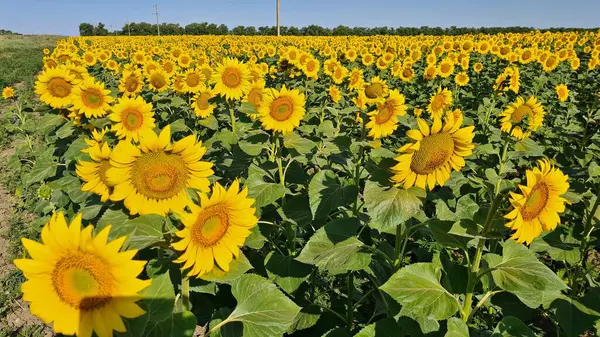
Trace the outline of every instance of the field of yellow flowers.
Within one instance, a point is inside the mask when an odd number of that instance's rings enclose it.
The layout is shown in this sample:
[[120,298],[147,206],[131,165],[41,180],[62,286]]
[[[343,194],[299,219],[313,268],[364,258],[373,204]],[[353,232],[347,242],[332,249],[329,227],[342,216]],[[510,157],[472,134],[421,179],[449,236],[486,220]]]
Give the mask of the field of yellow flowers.
[[22,239],[26,254],[13,262],[25,277],[21,289],[31,312],[58,333],[81,336],[194,336],[276,337],[280,336],[377,337],[414,336],[592,336],[600,327],[600,256],[598,236],[600,192],[600,32],[549,33],[534,32],[522,34],[392,37],[247,37],[233,36],[93,37],[65,38],[44,54],[44,68],[35,81],[35,91],[43,105],[32,111],[14,100],[20,94],[7,86],[2,97],[16,104],[17,123],[34,111],[42,116],[35,126],[44,136],[43,146],[33,146],[26,138],[9,163],[22,169],[19,189],[36,188],[35,205],[38,240]]

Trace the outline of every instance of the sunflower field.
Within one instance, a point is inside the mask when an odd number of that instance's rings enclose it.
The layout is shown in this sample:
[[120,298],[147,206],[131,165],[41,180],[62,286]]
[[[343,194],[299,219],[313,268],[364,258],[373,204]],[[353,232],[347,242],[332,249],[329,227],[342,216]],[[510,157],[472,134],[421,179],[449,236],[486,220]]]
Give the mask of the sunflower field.
[[[16,194],[28,196],[39,219],[33,220],[34,237],[21,239],[26,252],[13,263],[24,275],[21,290],[31,312],[57,333],[84,337],[97,336],[391,337],[400,336],[595,336],[600,327],[600,32],[535,33],[447,36],[303,37],[185,36],[153,37],[83,37],[62,39],[44,58],[44,68],[35,79],[36,101],[18,102],[19,90],[6,88],[4,98],[14,104],[14,131],[34,129],[43,135],[43,143],[34,145],[25,130],[9,165],[21,172]],[[39,115],[35,123],[28,116]]]

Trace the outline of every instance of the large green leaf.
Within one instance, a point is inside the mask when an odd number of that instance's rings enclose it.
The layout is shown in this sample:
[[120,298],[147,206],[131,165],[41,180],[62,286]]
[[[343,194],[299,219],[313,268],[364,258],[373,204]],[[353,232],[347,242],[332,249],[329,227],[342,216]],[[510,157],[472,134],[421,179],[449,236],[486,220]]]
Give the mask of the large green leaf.
[[170,278],[169,273],[164,273],[152,279],[151,285],[142,291],[142,304],[146,309],[149,321],[156,322],[160,322],[169,318],[173,311],[175,300],[175,295],[172,283]]
[[133,249],[142,249],[163,240],[163,228],[165,221],[164,217],[159,215],[151,214],[141,216],[127,221],[121,225],[115,225],[111,228],[116,232],[111,235],[120,234],[117,236],[128,235],[128,248]]
[[289,335],[295,331],[300,330],[307,329],[315,325],[321,316],[321,310],[318,306],[314,305],[309,306],[304,308],[298,313],[294,319],[294,323],[290,327],[287,332]]
[[369,217],[371,218],[369,225],[371,227],[385,233],[395,234],[397,226],[401,225],[417,213],[422,208],[422,201],[425,197],[425,191],[419,188],[414,187],[407,190],[394,187],[386,188],[380,186],[377,182],[367,181],[365,185],[364,194],[364,198]]
[[440,267],[432,263],[417,263],[404,267],[397,272],[380,288],[402,305],[405,312],[410,313],[410,317],[420,316],[425,317],[430,316],[438,320],[443,320],[453,315],[458,311],[460,306],[456,297],[451,294],[440,284],[440,280],[442,271]]
[[310,153],[312,149],[316,147],[316,143],[308,139],[302,137],[296,133],[291,133],[284,136],[283,143],[285,148],[297,150],[296,151],[301,154],[306,154]]
[[25,188],[35,183],[41,182],[50,177],[52,177],[56,174],[57,168],[57,164],[54,160],[53,154],[54,150],[53,148],[49,148],[37,158],[31,170],[27,173],[23,175],[22,180],[23,185]]
[[311,266],[297,261],[291,256],[283,256],[275,251],[271,251],[265,259],[265,267],[269,278],[285,291],[290,294],[297,290],[297,289],[309,276],[312,270]]
[[396,321],[393,318],[389,317],[372,324],[365,327],[356,334],[355,337],[396,337],[400,335],[400,327]]
[[455,317],[453,317],[447,320],[447,332],[444,337],[469,337],[469,331],[468,327],[464,321],[459,318]]
[[525,325],[522,321],[515,317],[511,316],[506,316],[500,321],[493,332],[491,336],[494,337],[534,337],[536,336],[530,328]]
[[124,210],[120,209],[112,210],[114,209],[107,209],[102,215],[98,221],[96,225],[96,229],[100,229],[106,227],[107,225],[111,225],[114,227],[119,226],[129,220],[129,215],[124,212]]
[[229,271],[227,272],[224,271],[216,265],[214,267],[209,273],[203,274],[200,278],[206,281],[210,281],[229,284],[234,280],[238,278],[252,268],[252,266],[244,254],[240,252],[240,255],[232,260],[229,266]]
[[241,322],[243,325],[243,337],[280,337],[286,332],[293,322],[300,309],[297,305],[283,294],[274,284],[263,278],[257,275],[251,274],[246,274],[235,280],[232,284],[231,292],[237,301],[237,305],[233,312],[221,323],[221,325],[233,322]]
[[584,305],[584,304],[577,300],[563,295],[552,303],[552,308],[556,309],[556,318],[562,330],[570,337],[575,337],[580,336],[583,332],[592,327],[600,320],[600,313]]
[[341,206],[348,205],[355,201],[358,191],[356,186],[345,186],[340,184],[335,173],[333,171],[323,170],[315,174],[309,184],[308,193],[309,191],[309,201],[313,219],[321,218],[325,218],[333,211]]
[[371,255],[360,250],[364,245],[355,235],[359,225],[357,218],[347,218],[332,221],[316,231],[302,250],[300,254],[296,259],[301,262],[308,264],[316,265],[322,271],[326,271],[333,275],[344,273],[350,270],[363,270],[371,263]]
[[249,190],[248,196],[256,200],[255,206],[260,208],[268,205],[278,200],[284,196],[286,192],[286,188],[278,183],[270,183],[264,181],[261,175],[257,174],[251,174],[247,179],[245,183]]
[[503,245],[503,255],[501,256],[494,254],[486,254],[484,258],[492,272],[493,279],[497,286],[516,295],[527,305],[531,307],[536,307],[544,302],[544,296],[546,292],[554,292],[566,289],[565,283],[550,269],[538,260],[534,252],[533,252],[523,245],[519,244],[512,240],[508,240]]

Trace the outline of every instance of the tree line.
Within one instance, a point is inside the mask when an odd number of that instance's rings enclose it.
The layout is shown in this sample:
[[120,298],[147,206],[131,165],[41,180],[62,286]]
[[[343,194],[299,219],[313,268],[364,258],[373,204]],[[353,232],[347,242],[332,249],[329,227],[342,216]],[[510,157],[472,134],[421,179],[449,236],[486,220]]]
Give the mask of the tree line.
[[[472,34],[521,33],[536,30],[535,28],[518,26],[510,27],[459,27],[453,26],[444,28],[423,26],[419,27],[350,27],[342,25],[332,28],[323,27],[318,25],[311,25],[300,28],[291,26],[280,26],[280,35],[297,36],[359,36],[390,35],[411,36],[423,34],[428,35],[455,35]],[[277,31],[275,26],[237,26],[231,29],[223,24],[218,25],[213,23],[201,22],[203,23],[192,23],[185,26],[174,23],[163,23],[159,25],[161,35],[276,35]],[[157,35],[157,25],[144,22],[139,23],[130,23],[123,26],[121,30],[109,32],[102,22],[95,25],[88,23],[81,23],[78,28],[81,36],[131,35]],[[587,30],[594,31],[600,28],[585,29],[557,27],[558,28],[540,29],[540,31],[561,32]]]

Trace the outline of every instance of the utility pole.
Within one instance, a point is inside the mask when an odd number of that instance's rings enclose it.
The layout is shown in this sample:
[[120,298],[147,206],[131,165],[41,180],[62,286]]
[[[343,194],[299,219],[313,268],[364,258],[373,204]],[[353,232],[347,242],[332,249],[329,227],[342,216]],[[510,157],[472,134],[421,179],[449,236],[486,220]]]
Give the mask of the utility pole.
[[157,30],[158,36],[160,36],[159,19],[159,15],[158,8],[157,4],[154,5],[155,11],[153,14],[156,16]]
[[277,36],[280,36],[280,0],[276,0],[277,20]]

